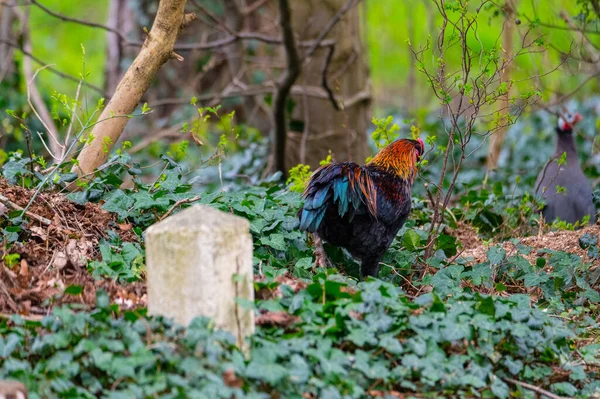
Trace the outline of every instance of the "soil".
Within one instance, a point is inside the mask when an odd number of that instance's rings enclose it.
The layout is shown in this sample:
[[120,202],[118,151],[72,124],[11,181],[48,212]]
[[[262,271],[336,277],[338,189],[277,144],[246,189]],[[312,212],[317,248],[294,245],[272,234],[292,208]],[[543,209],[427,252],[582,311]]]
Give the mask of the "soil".
[[[95,305],[96,290],[100,288],[108,292],[112,300],[128,305],[145,302],[146,288],[142,282],[125,285],[109,280],[94,280],[88,272],[86,266],[89,260],[99,260],[98,243],[107,236],[107,231],[111,230],[118,234],[124,242],[140,241],[129,225],[119,225],[115,216],[101,209],[101,205],[90,203],[79,205],[67,199],[63,193],[40,193],[29,209],[32,214],[48,219],[51,223],[47,225],[31,217],[20,234],[18,242],[9,245],[4,238],[0,247],[0,312],[27,315],[47,314],[52,306],[67,303],[79,303],[91,308]],[[18,206],[25,207],[34,194],[34,190],[8,185],[5,179],[0,179],[0,194]],[[65,288],[73,285],[82,286],[81,294],[73,295],[63,294]],[[4,203],[0,209],[0,227],[7,213],[13,210],[10,204]],[[19,258],[15,256],[4,256],[18,254]]]
[[[579,244],[579,238],[585,234],[595,235],[600,237],[600,225],[597,224],[574,231],[553,231],[533,236],[519,238],[517,243],[534,249],[527,255],[522,255],[533,264],[537,258],[541,256],[548,257],[539,251],[547,249],[566,252],[577,255],[585,262],[591,263],[595,266],[600,266],[600,259],[590,259],[587,254],[587,250],[582,249]],[[485,246],[480,239],[474,245],[475,239],[471,237],[469,233],[456,234],[460,241],[463,242],[464,252],[460,255],[466,259],[471,259],[475,263],[486,261],[486,253],[490,245],[494,245],[501,244],[509,256],[515,254],[517,250],[516,245],[509,241],[505,241],[501,243],[493,243]],[[465,242],[460,237],[463,234],[470,237]]]

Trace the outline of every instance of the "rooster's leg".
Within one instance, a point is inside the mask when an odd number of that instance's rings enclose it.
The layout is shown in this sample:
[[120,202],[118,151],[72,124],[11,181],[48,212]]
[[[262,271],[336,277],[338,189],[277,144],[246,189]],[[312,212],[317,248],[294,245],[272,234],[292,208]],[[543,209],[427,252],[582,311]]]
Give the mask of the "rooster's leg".
[[316,260],[315,261],[315,267],[320,267],[324,268],[330,266],[330,263],[326,255],[323,245],[323,243],[320,237],[317,233],[313,233],[315,248],[314,252]]
[[379,266],[379,258],[374,259],[362,260],[361,271],[363,279],[365,279],[369,276],[371,276],[376,278],[378,276]]

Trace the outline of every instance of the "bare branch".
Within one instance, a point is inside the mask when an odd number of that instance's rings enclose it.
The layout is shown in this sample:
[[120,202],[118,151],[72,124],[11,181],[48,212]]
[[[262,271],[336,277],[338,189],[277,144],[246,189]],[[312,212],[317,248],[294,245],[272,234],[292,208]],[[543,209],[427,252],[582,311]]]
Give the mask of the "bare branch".
[[[8,198],[1,195],[0,196],[0,202],[4,204],[14,210],[21,211],[25,210],[24,209],[24,208],[13,202],[9,199]],[[23,212],[28,216],[37,221],[47,226],[51,225],[51,221],[48,219],[28,211]]]

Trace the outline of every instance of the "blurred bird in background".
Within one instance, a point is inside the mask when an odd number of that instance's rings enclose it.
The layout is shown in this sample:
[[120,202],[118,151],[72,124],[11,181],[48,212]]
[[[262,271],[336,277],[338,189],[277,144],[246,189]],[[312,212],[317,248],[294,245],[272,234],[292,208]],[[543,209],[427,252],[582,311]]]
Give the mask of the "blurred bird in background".
[[[589,224],[595,223],[596,213],[591,186],[581,169],[574,140],[573,131],[576,124],[582,120],[581,114],[577,113],[573,114],[566,112],[558,118],[558,125],[556,129],[557,141],[555,153],[539,174],[536,184],[536,194],[546,202],[542,210],[542,214],[546,222],[551,223],[557,218],[568,223],[574,224],[582,221],[584,217],[589,216]],[[566,154],[565,161],[561,161],[562,154]]]

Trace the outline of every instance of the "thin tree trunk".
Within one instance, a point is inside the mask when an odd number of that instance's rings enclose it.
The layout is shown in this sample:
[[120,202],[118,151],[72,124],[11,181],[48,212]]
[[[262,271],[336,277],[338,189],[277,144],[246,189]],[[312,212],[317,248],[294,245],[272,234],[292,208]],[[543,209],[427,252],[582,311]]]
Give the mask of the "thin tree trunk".
[[[502,46],[504,50],[506,59],[510,59],[513,55],[513,39],[515,26],[514,22],[515,12],[518,0],[506,0],[505,7],[506,19],[502,39]],[[502,150],[505,134],[506,134],[508,121],[506,117],[502,117],[500,121],[500,127],[493,135],[490,142],[487,159],[487,166],[488,170],[492,170],[496,169],[500,154]],[[511,92],[510,87],[507,93],[498,100],[498,110],[501,114],[508,115],[510,108],[510,102]],[[511,69],[512,62],[504,70],[501,79],[504,82],[509,82],[511,78]]]
[[[16,18],[15,14],[12,10],[12,8],[5,5],[6,4],[4,0],[0,0],[0,39],[9,42],[14,42],[14,29],[13,24]],[[0,42],[0,82],[2,82],[5,77],[13,73],[13,60],[14,48]]]
[[128,121],[127,115],[131,114],[148,88],[154,76],[165,62],[172,58],[180,57],[173,52],[175,42],[183,26],[193,18],[184,15],[185,0],[161,0],[153,26],[140,52],[121,80],[113,96],[99,118],[100,123],[95,126],[92,132],[93,139],[90,144],[86,145],[78,157],[78,164],[73,170],[81,176],[92,172],[106,160],[112,148],[121,135]]
[[[111,95],[115,91],[124,72],[123,70],[122,63],[125,56],[123,47],[120,39],[115,33],[107,32],[107,57],[105,65],[105,92]],[[134,12],[130,7],[130,2],[127,0],[110,0],[109,13],[107,20],[107,26],[118,30],[127,36],[135,25],[133,20],[134,16]]]
[[[14,21],[16,20],[16,16],[11,7],[6,7],[6,0],[0,0],[0,40],[11,42],[15,42]],[[9,79],[11,82],[8,87],[18,87],[18,81],[11,81],[15,73],[14,62],[14,49],[7,45],[0,43],[0,83],[5,79]],[[4,130],[2,124],[0,124],[0,149],[4,149],[8,140],[8,136]]]

